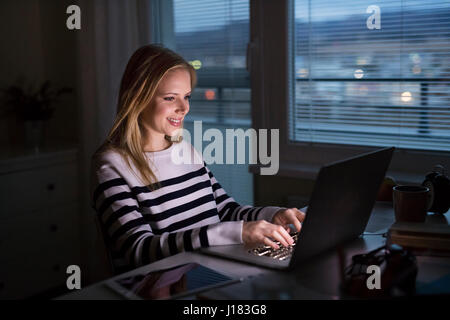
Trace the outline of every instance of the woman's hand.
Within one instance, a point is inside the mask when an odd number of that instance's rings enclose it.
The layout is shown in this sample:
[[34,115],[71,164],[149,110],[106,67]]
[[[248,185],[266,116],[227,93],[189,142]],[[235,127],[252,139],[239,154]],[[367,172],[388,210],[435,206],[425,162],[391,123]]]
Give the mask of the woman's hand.
[[243,227],[242,237],[244,244],[252,246],[257,245],[265,244],[270,246],[276,250],[280,247],[272,240],[277,240],[284,246],[293,245],[293,239],[285,229],[281,225],[277,225],[268,222],[264,220],[257,220],[259,221],[248,222],[244,222]]
[[282,209],[277,212],[274,216],[272,220],[272,223],[279,225],[285,228],[285,229],[288,233],[290,229],[289,224],[293,224],[297,231],[299,232],[301,229],[301,224],[304,220],[306,215],[305,213],[296,208],[289,208],[287,209]]

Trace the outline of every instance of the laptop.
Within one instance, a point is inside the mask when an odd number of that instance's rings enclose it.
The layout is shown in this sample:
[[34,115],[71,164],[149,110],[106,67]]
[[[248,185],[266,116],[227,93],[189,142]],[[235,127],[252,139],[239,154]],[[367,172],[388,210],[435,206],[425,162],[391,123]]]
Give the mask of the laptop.
[[295,235],[295,244],[289,248],[280,246],[281,250],[287,251],[288,255],[281,253],[282,259],[273,254],[264,254],[264,250],[275,250],[268,247],[249,248],[242,244],[234,245],[215,246],[199,249],[203,253],[223,257],[275,269],[294,269],[302,262],[342,244],[357,238],[364,232],[374,205],[378,192],[391,160],[395,147],[381,149],[344,160],[325,165],[319,171],[313,192],[306,210],[306,217],[302,224],[301,232]]

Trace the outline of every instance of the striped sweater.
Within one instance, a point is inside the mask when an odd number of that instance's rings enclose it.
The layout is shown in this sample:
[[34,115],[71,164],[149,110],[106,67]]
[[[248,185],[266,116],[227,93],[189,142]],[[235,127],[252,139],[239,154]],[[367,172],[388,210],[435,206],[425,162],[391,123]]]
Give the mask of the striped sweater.
[[[241,206],[225,192],[194,147],[188,142],[183,141],[164,150],[156,152],[145,152],[150,165],[162,188],[152,191],[147,189],[127,166],[124,159],[117,152],[109,151],[100,157],[93,158],[91,170],[91,184],[92,206],[97,213],[98,219],[111,246],[112,254],[116,258],[115,265],[124,266],[128,269],[147,264],[183,251],[192,251],[201,247],[242,243],[242,232],[243,222],[264,219],[271,222],[273,216],[281,207],[263,207]],[[172,153],[174,148],[189,148],[196,160],[189,164],[177,164],[173,160]],[[132,163],[133,171],[137,171]]]

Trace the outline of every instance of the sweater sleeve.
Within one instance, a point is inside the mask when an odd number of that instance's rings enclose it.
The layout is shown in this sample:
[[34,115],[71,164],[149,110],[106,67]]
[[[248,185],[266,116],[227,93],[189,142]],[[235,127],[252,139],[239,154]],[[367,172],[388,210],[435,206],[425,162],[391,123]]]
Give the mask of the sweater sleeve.
[[130,267],[136,267],[147,264],[184,251],[192,251],[202,247],[207,247],[213,245],[237,244],[242,243],[242,222],[221,222],[200,227],[176,232],[164,232],[160,234],[155,234],[143,214],[137,198],[132,191],[121,174],[113,165],[107,164],[93,171],[91,183],[92,206],[97,213],[99,221],[117,257],[126,261]]
[[206,165],[204,161],[203,163],[210,178],[215,200],[221,221],[240,221],[238,220],[248,221],[265,220],[269,222],[272,222],[273,217],[278,210],[286,208],[282,207],[272,206],[255,207],[248,205],[240,205],[230,196],[226,192],[216,179],[213,174]]

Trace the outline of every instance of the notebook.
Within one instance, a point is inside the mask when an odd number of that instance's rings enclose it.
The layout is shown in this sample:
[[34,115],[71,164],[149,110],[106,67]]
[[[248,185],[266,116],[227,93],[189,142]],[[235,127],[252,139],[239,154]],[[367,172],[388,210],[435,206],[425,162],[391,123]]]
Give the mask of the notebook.
[[391,160],[394,147],[382,149],[326,165],[321,168],[317,177],[314,189],[306,211],[306,217],[302,224],[302,228],[293,247],[287,249],[288,255],[282,259],[265,254],[259,256],[257,248],[249,248],[243,245],[235,245],[215,246],[199,249],[203,253],[218,256],[276,269],[294,269],[302,262],[346,242],[354,239],[361,235],[366,227],[381,184]]

